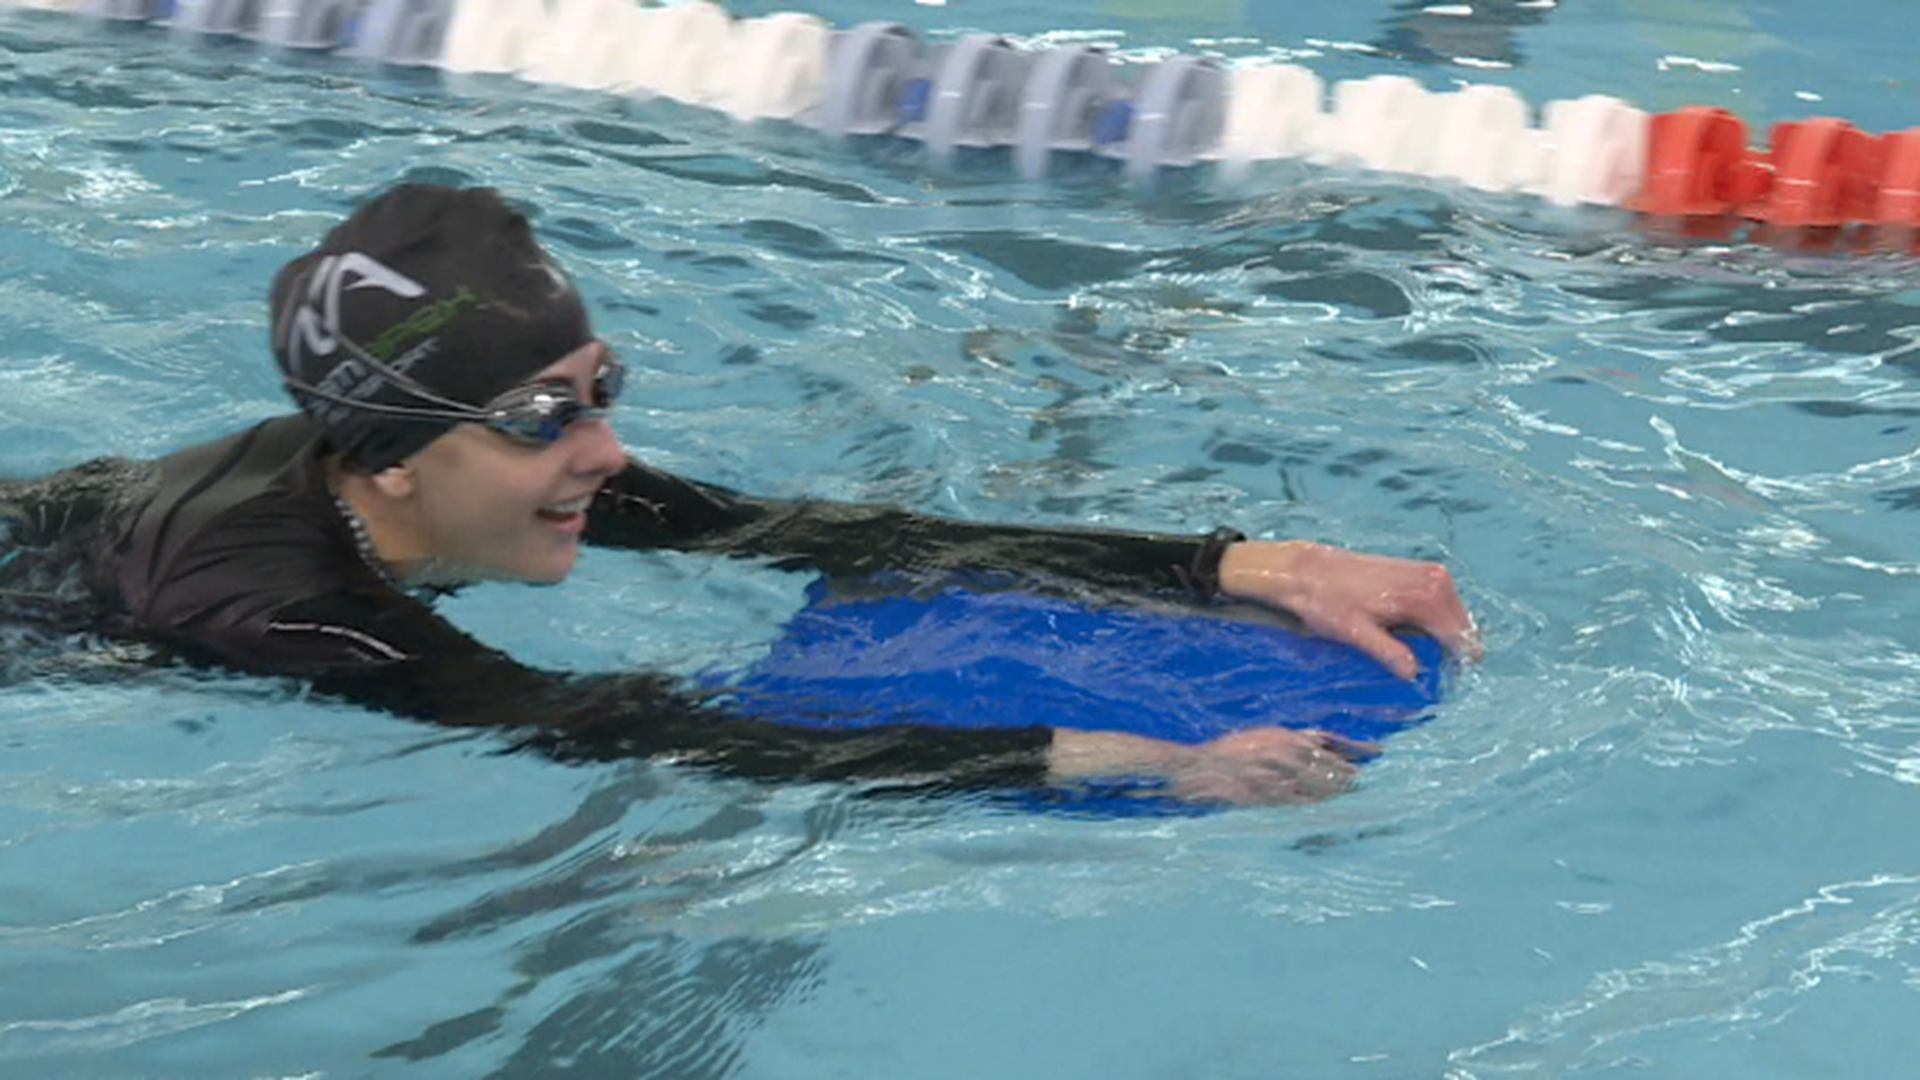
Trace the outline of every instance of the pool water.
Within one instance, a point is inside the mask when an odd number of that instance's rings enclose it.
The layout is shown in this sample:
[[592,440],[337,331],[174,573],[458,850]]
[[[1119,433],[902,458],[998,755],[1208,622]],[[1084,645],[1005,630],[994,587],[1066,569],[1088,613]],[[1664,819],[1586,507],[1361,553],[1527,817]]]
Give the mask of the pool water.
[[[1392,738],[1353,793],[1318,806],[1117,821],[1021,812],[987,799],[873,799],[848,786],[732,783],[638,761],[578,766],[503,752],[499,741],[309,699],[285,684],[181,671],[128,677],[99,642],[9,651],[0,673],[0,1075],[30,1077],[1184,1077],[1427,1078],[1896,1076],[1920,1050],[1920,855],[1920,560],[1920,265],[1913,258],[1653,233],[1626,216],[1291,163],[1133,192],[1097,168],[1030,186],[989,155],[941,172],[904,144],[831,145],[801,128],[746,128],[689,107],[299,56],[16,11],[0,27],[0,474],[29,475],[105,453],[148,456],[285,410],[264,345],[265,281],[362,194],[402,177],[496,184],[527,205],[638,376],[615,425],[638,454],[668,468],[766,493],[893,501],[964,517],[1301,536],[1448,562],[1486,632],[1487,660],[1457,673],[1434,720]],[[1512,85],[1534,101],[1607,91],[1651,108],[1726,103],[1755,125],[1825,110],[1882,130],[1919,121],[1903,4],[1824,21],[1805,4],[1481,4],[1467,17],[1407,4],[830,2],[822,16],[1110,42],[1132,56],[1179,49],[1296,59],[1330,79],[1384,72]],[[746,666],[803,600],[806,579],[751,564],[596,551],[557,589],[475,588],[445,606],[452,619],[532,662],[581,670]]]

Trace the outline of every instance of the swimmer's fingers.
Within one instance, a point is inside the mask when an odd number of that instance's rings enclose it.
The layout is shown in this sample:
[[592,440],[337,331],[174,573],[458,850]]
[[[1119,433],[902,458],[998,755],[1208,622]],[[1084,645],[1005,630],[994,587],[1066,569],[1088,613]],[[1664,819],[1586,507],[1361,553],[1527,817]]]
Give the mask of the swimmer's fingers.
[[1314,729],[1309,733],[1317,737],[1323,750],[1336,754],[1348,762],[1356,763],[1370,760],[1378,756],[1382,750],[1380,744],[1374,742],[1354,739],[1332,732],[1319,729]]
[[1457,623],[1435,628],[1420,627],[1438,640],[1448,654],[1477,663],[1484,658],[1484,649],[1479,637],[1477,625],[1465,613]]
[[1201,744],[1186,765],[1172,774],[1173,790],[1179,797],[1242,804],[1284,804],[1322,800],[1347,790],[1357,772],[1343,747],[1358,745],[1321,731],[1305,731],[1276,727],[1241,729]]
[[1376,622],[1361,617],[1345,622],[1332,636],[1358,648],[1372,657],[1400,678],[1410,680],[1418,674],[1417,658],[1409,647]]
[[1459,595],[1451,574],[1445,566],[1429,563],[1412,563],[1394,591],[1386,595],[1385,616],[1395,625],[1414,627],[1434,637],[1449,654],[1478,662],[1483,654],[1476,627]]
[[1481,653],[1471,618],[1459,596],[1450,571],[1436,563],[1360,553],[1304,541],[1234,543],[1223,553],[1220,565],[1220,588],[1229,595],[1291,611],[1316,633],[1357,646],[1403,678],[1413,678],[1419,671],[1412,651],[1390,633],[1391,627],[1404,626],[1427,632],[1456,655],[1477,660]]

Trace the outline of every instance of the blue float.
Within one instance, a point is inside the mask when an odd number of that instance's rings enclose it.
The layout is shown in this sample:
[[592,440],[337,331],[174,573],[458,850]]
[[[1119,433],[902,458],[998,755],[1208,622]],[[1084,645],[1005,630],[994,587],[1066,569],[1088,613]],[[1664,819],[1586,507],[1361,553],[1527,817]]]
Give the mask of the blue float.
[[1227,103],[1226,73],[1212,60],[1181,55],[1151,67],[1132,103],[1132,121],[1125,145],[1113,152],[1126,161],[1126,173],[1133,181],[1145,181],[1159,168],[1185,168],[1196,164],[1203,153],[1217,145],[1224,129]]
[[174,0],[88,0],[81,10],[86,14],[100,18],[118,21],[145,22],[171,19],[174,13]]
[[420,66],[434,64],[441,55],[448,26],[453,16],[453,0],[373,0],[357,18],[357,25],[345,50],[346,54],[398,65]]
[[257,39],[264,44],[292,49],[315,50],[333,49],[348,43],[360,16],[363,0],[283,0],[283,2],[267,6],[254,33]]
[[178,30],[191,33],[215,36],[245,36],[255,34],[260,27],[262,16],[261,6],[252,0],[179,0],[171,15],[171,25]]
[[962,40],[941,58],[932,81],[932,97],[920,137],[936,160],[949,160],[957,148],[1003,146],[1013,141],[1019,116],[1022,89],[1031,67],[1031,55],[1014,49],[1005,39],[978,33]]
[[1074,46],[1042,52],[1025,86],[1014,141],[1014,158],[1021,175],[1034,181],[1045,177],[1056,152],[1087,152],[1102,141],[1113,142],[1124,137],[1124,122],[1117,133],[1104,133],[1099,130],[1099,119],[1114,104],[1123,104],[1124,92],[1105,51],[1087,46]]
[[1016,49],[1006,39],[986,34],[968,35],[955,44],[923,46],[910,29],[893,22],[871,21],[832,37],[818,127],[834,137],[887,135],[925,143],[935,160],[949,160],[958,148],[1010,147],[1020,173],[1031,180],[1045,177],[1056,153],[1090,152],[1121,162],[1130,180],[1145,181],[1161,168],[1191,168],[1220,140],[1225,124],[1228,92],[1226,72],[1212,60],[1183,56],[1143,67],[1137,90],[1124,83],[1104,50],[1077,46],[1034,53]]
[[[893,133],[906,123],[919,120],[921,115],[903,115],[901,101],[914,81],[924,79],[918,42],[910,30],[898,23],[865,22],[842,35],[835,35],[830,48],[827,82],[819,115],[819,126],[826,134],[837,137]],[[919,92],[924,96],[929,88],[923,85]]]
[[1420,676],[1407,682],[1354,648],[1290,630],[1262,611],[1224,606],[1208,610],[1098,606],[1020,591],[988,591],[953,583],[929,594],[840,597],[818,584],[763,660],[724,680],[738,709],[765,719],[801,726],[851,728],[903,722],[949,728],[989,728],[1040,725],[1129,733],[1192,744],[1248,727],[1267,725],[1322,729],[1375,742],[1426,719],[1441,696],[1442,649],[1426,635],[1406,636],[1421,664]]

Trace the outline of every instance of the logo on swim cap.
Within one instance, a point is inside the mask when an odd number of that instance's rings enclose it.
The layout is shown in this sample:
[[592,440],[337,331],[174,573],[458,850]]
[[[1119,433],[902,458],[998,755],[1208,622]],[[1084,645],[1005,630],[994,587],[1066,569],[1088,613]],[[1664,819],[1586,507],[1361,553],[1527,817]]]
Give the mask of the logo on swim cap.
[[[431,352],[433,337],[462,311],[481,304],[481,298],[463,284],[452,297],[424,306],[406,319],[390,327],[364,346],[368,354],[382,361],[393,361],[395,366],[404,371],[413,361],[407,358],[424,348]],[[393,359],[417,340],[418,344],[398,360]]]
[[[314,268],[301,305],[289,316],[284,343],[289,371],[304,379],[318,375],[315,388],[322,403],[313,408],[323,423],[341,423],[356,402],[373,398],[386,387],[388,379],[380,372],[354,356],[327,367],[343,339],[352,337],[342,330],[342,293],[374,288],[406,301],[427,295],[423,285],[360,252],[326,256]],[[359,351],[379,362],[392,361],[391,370],[401,375],[438,349],[438,340],[433,335],[459,311],[479,303],[479,298],[463,286],[452,298],[426,306],[386,330]],[[424,338],[396,360],[394,354],[411,341]],[[308,372],[309,363],[325,373]]]
[[329,357],[337,348],[341,330],[340,307],[342,292],[350,289],[377,288],[404,299],[415,299],[425,294],[425,288],[417,282],[366,255],[355,252],[324,257],[317,265],[310,278],[305,298],[287,324],[285,345],[289,369],[307,378],[306,364],[308,357]]

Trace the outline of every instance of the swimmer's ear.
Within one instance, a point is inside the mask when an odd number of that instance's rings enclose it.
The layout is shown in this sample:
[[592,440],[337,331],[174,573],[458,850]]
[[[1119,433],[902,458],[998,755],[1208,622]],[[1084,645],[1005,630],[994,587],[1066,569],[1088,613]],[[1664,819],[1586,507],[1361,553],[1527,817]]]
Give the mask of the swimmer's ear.
[[392,465],[371,474],[369,479],[382,494],[390,499],[403,500],[411,498],[416,490],[416,477],[408,465],[402,463]]

